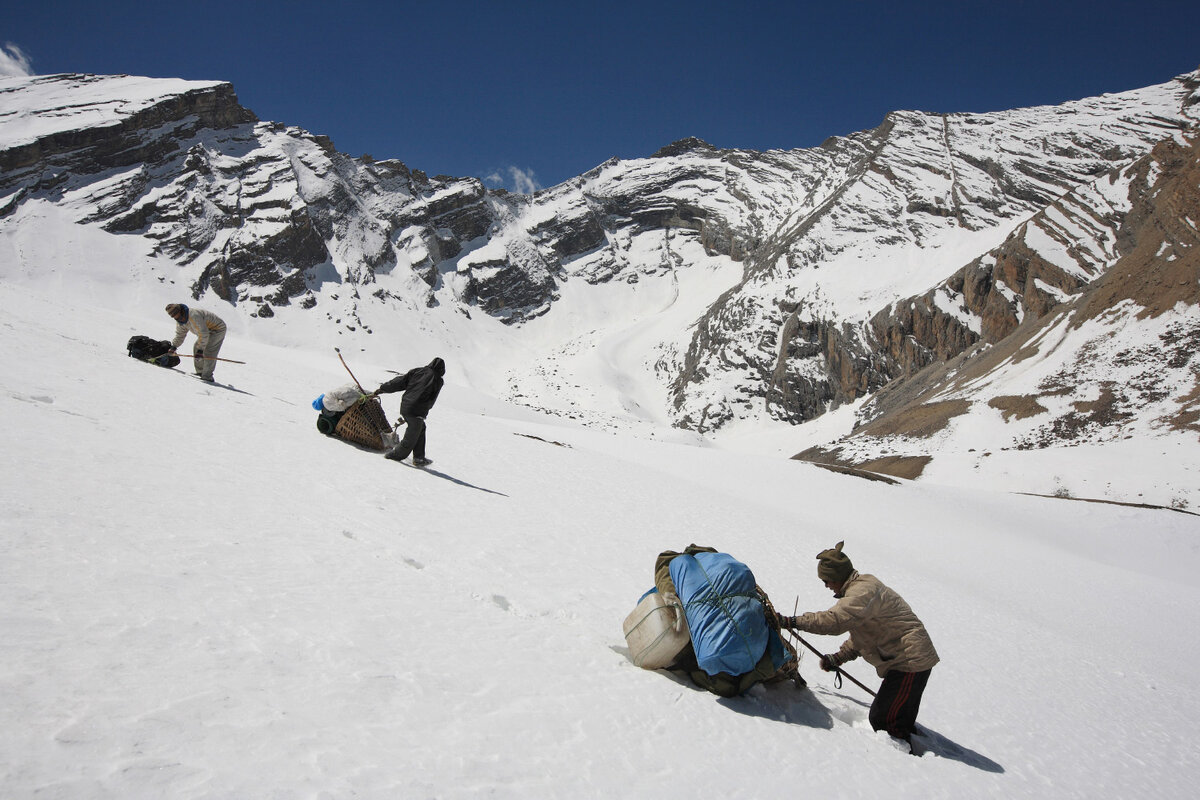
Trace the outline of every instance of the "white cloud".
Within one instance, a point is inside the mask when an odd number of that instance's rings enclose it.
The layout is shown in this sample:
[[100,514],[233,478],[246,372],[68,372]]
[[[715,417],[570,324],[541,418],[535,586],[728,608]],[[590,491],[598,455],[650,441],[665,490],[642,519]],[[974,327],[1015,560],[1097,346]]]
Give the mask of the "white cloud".
[[29,57],[16,45],[7,41],[4,45],[0,46],[0,77],[18,77],[29,76],[33,74]]
[[533,170],[510,166],[502,170],[495,171],[484,177],[483,180],[494,187],[501,187],[517,193],[526,194],[531,194],[543,188],[537,180]]
[[508,171],[515,191],[524,194],[532,194],[542,188],[536,179],[535,173],[531,170],[523,170],[517,167],[509,166]]

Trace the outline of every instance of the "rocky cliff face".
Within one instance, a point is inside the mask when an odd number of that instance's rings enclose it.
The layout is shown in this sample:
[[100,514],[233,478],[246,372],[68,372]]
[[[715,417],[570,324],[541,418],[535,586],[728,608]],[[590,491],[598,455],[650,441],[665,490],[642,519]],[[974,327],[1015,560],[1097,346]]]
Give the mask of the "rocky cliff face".
[[[1124,169],[1077,190],[1037,214],[994,251],[968,268],[985,285],[1012,287],[1001,293],[1008,301],[998,305],[977,292],[973,306],[982,310],[1004,306],[986,329],[982,312],[969,319],[964,305],[953,309],[962,323],[974,328],[975,340],[946,359],[926,358],[927,366],[889,384],[863,407],[856,431],[836,443],[808,450],[798,458],[916,477],[939,452],[956,451],[981,460],[1000,450],[1029,450],[1125,441],[1171,431],[1200,435],[1200,148],[1200,133],[1194,132],[1160,142],[1150,153]],[[892,313],[882,324],[895,334],[900,319],[932,318],[928,296],[907,305],[917,310],[906,316]],[[957,277],[940,290],[946,298],[960,281]],[[1045,305],[1047,294],[1060,302]],[[1071,236],[1049,235],[1071,229]]]
[[[9,82],[0,88],[17,107],[24,105],[32,140],[0,148],[0,191],[11,193],[7,206],[37,197],[78,208],[80,222],[98,224],[110,232],[144,236],[156,242],[157,251],[192,269],[191,292],[197,299],[209,291],[229,302],[250,302],[263,317],[297,299],[314,306],[323,267],[332,267],[336,279],[360,287],[372,284],[376,271],[391,269],[406,255],[408,268],[427,285],[435,283],[437,266],[460,252],[463,243],[484,236],[495,221],[494,205],[475,179],[429,178],[397,161],[354,160],[336,151],[329,139],[275,123],[264,123],[238,104],[231,85],[94,76],[64,75]],[[74,93],[75,111],[62,115],[45,98]],[[138,91],[151,97],[140,108],[125,110],[116,99]]]
[[[22,105],[21,95],[38,97],[43,100],[27,114],[29,125],[6,124],[6,140],[0,151],[0,192],[17,187],[36,189],[55,182],[55,177],[67,174],[94,175],[106,170],[160,160],[178,148],[180,143],[207,129],[221,129],[255,121],[253,113],[237,104],[232,86],[226,83],[199,83],[194,87],[173,92],[179,82],[163,81],[164,86],[142,101],[124,99],[146,83],[143,79],[130,79],[124,76],[57,75],[7,81],[0,85],[0,96],[8,107]],[[89,109],[87,99],[94,89],[106,98]]]
[[995,344],[1011,334],[1025,319],[1037,319],[1074,296],[1121,257],[1120,239],[1128,235],[1124,220],[1129,207],[1129,174],[1112,175],[1078,188],[1034,215],[1001,245],[967,264],[938,286],[921,295],[894,302],[871,318],[865,336],[884,359],[883,370],[893,378],[911,376],[930,364],[950,360],[979,342]]
[[[1009,335],[1026,316],[1038,317],[1079,290],[1119,257],[1128,244],[1117,232],[1129,204],[1121,185],[1106,185],[1102,177],[1131,163],[1172,132],[1195,129],[1198,76],[1181,77],[1165,95],[1128,93],[1047,108],[978,115],[892,114],[879,129],[823,145],[839,164],[811,184],[812,193],[748,255],[745,281],[719,299],[697,325],[690,348],[679,358],[672,386],[680,424],[705,429],[733,418],[738,401],[761,401],[774,417],[799,422],[876,391],[893,380],[954,356],[980,341],[993,343]],[[724,402],[697,407],[713,372],[728,373],[737,364],[744,377]],[[759,336],[739,336],[739,330],[757,331]],[[1020,232],[997,247],[1007,233]]]

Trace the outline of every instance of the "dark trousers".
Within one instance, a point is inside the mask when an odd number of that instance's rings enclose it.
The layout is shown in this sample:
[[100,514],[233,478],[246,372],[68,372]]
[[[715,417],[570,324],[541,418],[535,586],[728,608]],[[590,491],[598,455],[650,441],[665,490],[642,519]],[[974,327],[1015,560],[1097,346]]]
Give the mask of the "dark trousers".
[[874,730],[884,730],[894,737],[909,741],[914,728],[922,696],[932,670],[917,672],[903,672],[894,670],[887,673],[870,709],[869,720]]
[[398,446],[388,453],[389,457],[399,461],[405,458],[411,453],[416,458],[424,458],[426,442],[426,423],[424,417],[414,416],[405,416],[406,431]]

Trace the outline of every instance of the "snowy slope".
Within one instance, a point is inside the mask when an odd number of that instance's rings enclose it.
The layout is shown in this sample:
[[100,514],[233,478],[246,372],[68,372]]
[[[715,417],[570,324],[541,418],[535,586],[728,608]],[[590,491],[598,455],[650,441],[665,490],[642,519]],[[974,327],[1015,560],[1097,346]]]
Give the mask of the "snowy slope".
[[[23,238],[33,228],[6,226],[0,239],[0,405],[6,424],[0,507],[0,795],[26,797],[746,797],[871,795],[897,797],[1188,796],[1200,773],[1192,732],[1200,701],[1193,674],[1200,617],[1200,525],[1194,515],[915,484],[870,482],[779,457],[694,445],[665,427],[661,437],[608,431],[507,404],[469,386],[456,368],[430,420],[431,469],[420,472],[316,433],[311,398],[348,379],[331,348],[341,340],[311,315],[268,327],[234,316],[222,355],[248,363],[219,365],[223,388],[128,359],[123,344],[132,333],[170,336],[163,305],[180,297],[139,241],[56,220],[52,209],[30,206],[46,236]],[[640,671],[627,660],[619,623],[650,584],[654,555],[698,541],[746,560],[780,608],[823,609],[832,601],[815,577],[815,553],[843,538],[856,565],[900,590],[926,622],[942,657],[927,691],[921,722],[933,732],[930,751],[919,760],[899,752],[866,725],[866,697],[851,685],[836,690],[808,655],[801,666],[813,690],[772,687],[723,701],[667,673]],[[345,353],[358,378],[369,386],[434,354],[438,330],[403,338],[399,324]],[[851,672],[872,686],[875,677],[858,661]],[[823,652],[837,646],[835,638],[811,637]]]

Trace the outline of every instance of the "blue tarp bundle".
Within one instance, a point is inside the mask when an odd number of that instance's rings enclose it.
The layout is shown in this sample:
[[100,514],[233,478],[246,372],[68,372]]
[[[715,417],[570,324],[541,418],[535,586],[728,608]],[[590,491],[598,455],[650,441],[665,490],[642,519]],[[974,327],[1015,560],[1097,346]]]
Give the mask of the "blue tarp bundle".
[[789,659],[777,634],[768,628],[764,616],[764,608],[756,590],[756,580],[748,567],[726,553],[700,553],[678,555],[670,561],[669,572],[684,608],[698,665],[705,672],[712,675],[722,672],[737,676],[753,670],[769,646],[776,668]]

